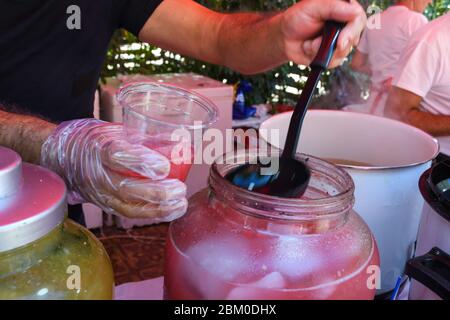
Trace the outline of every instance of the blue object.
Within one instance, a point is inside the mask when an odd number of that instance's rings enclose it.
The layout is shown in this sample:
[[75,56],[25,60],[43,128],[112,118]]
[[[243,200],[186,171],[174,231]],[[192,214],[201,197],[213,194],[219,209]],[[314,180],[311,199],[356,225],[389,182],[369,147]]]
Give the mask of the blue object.
[[397,279],[396,285],[392,294],[390,300],[396,300],[397,298],[401,283],[402,277],[403,276],[399,276]]
[[[244,188],[250,191],[253,191],[253,189],[259,188],[264,186],[268,184],[273,177],[274,176],[268,175],[260,175],[259,172],[249,172],[248,176],[244,174],[234,176],[233,181],[232,179],[233,184],[242,188]],[[250,185],[248,181],[252,181],[250,183]]]
[[254,116],[256,112],[256,108],[249,106],[245,104],[245,94],[251,92],[253,89],[251,84],[247,81],[243,80],[238,83],[235,101],[233,105],[233,119],[246,119]]

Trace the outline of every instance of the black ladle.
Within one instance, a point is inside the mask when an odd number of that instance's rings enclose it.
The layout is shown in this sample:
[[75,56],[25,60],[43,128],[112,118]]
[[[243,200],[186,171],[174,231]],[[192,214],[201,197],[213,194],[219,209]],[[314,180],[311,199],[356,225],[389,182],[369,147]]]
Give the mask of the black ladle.
[[321,74],[328,67],[336,47],[338,37],[345,24],[333,21],[327,21],[324,27],[321,45],[317,55],[310,65],[311,69],[310,74],[292,115],[283,152],[279,158],[270,158],[271,161],[279,161],[277,169],[269,173],[260,171],[263,169],[268,170],[273,162],[266,164],[269,161],[264,161],[264,165],[258,158],[258,163],[254,164],[245,164],[229,174],[226,178],[234,184],[248,190],[275,196],[284,197],[300,197],[305,191],[308,185],[311,173],[306,164],[302,161],[296,158],[297,148],[300,134],[304,118]]

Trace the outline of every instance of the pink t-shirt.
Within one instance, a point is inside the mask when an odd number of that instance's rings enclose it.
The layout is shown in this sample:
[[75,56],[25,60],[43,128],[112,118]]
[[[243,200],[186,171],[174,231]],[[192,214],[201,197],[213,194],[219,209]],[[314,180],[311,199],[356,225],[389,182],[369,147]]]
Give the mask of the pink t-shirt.
[[[417,12],[410,10],[404,6],[391,6],[380,14],[376,14],[370,17],[368,25],[362,36],[361,40],[358,46],[359,51],[368,55],[370,66],[372,73],[372,82],[374,86],[378,86],[385,80],[394,76],[398,60],[406,44],[413,34],[421,27],[425,25],[428,21],[425,16]],[[377,23],[379,21],[379,28],[374,28]]]
[[422,110],[435,114],[446,115],[450,115],[450,13],[447,14],[431,22],[420,30],[408,43],[404,51],[399,60],[400,64],[393,81],[393,85],[414,93],[422,98],[421,106]]

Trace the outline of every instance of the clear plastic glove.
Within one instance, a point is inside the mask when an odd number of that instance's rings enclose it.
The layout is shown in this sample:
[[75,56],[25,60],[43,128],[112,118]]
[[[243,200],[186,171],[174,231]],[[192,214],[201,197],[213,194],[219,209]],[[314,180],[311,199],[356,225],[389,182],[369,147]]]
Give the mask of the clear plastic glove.
[[108,213],[116,214],[130,218],[151,218],[156,223],[170,221],[182,216],[187,209],[186,188],[184,183],[176,179],[167,179],[170,169],[170,163],[168,159],[159,153],[141,145],[127,143],[125,139],[122,125],[109,123],[93,119],[85,119],[61,123],[41,148],[41,164],[59,174],[65,181],[69,189],[68,198],[69,203],[74,204],[84,202],[90,202],[98,206]]

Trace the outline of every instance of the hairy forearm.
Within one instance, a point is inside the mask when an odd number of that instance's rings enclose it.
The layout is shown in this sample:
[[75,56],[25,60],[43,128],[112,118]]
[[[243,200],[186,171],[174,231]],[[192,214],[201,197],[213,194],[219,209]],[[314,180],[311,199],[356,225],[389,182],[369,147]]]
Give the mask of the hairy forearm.
[[444,115],[436,115],[418,110],[410,110],[404,117],[405,122],[406,122],[425,131],[434,136],[441,136],[450,135],[450,116]]
[[172,51],[210,63],[227,66],[242,73],[256,73],[270,69],[286,61],[281,42],[282,37],[280,23],[281,15],[274,13],[247,13],[225,14],[210,10],[192,1],[184,0],[164,0],[142,29],[139,35],[140,40],[157,45],[164,49]]
[[442,115],[437,115],[427,112],[422,111],[420,107],[422,102],[422,97],[413,93],[413,92],[400,88],[394,85],[389,92],[384,113],[388,117],[407,123],[427,132],[432,135],[437,136],[450,135],[450,116]]
[[274,13],[267,14],[245,13],[223,15],[222,20],[218,29],[217,42],[217,46],[222,64],[227,66],[242,73],[251,74],[262,72],[273,68],[287,61],[282,41],[281,31],[280,14]]
[[246,13],[224,14],[210,10],[191,0],[164,0],[147,21],[139,33],[139,39],[158,46],[162,48],[214,64],[224,65],[244,74],[254,74],[269,70],[288,61],[305,65],[310,64],[319,49],[321,41],[321,33],[325,21],[334,20],[346,23],[345,27],[340,34],[336,51],[329,67],[335,67],[341,64],[350,51],[352,46],[357,43],[366,20],[366,16],[361,6],[355,1],[348,3],[341,0],[303,0],[282,11],[271,13]]
[[13,113],[5,111],[0,108],[0,145],[13,149],[20,154],[24,161],[39,164],[40,158],[41,147],[47,138],[56,127],[56,125],[41,119],[32,116]]

